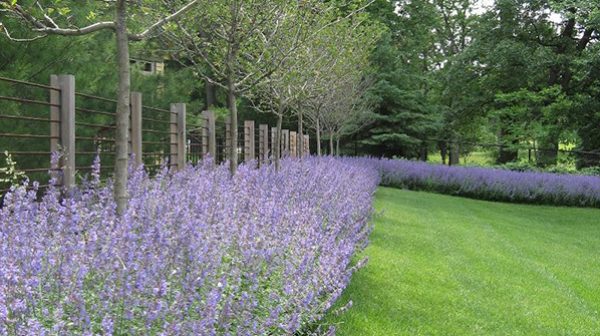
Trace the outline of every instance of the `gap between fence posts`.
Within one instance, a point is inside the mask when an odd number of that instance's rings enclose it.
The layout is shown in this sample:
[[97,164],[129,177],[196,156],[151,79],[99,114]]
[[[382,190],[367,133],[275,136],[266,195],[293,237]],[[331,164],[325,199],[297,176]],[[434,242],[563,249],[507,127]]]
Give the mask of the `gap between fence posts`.
[[50,75],[50,86],[55,89],[49,89],[50,105],[50,151],[51,155],[50,159],[51,177],[55,178],[58,184],[62,184],[62,180],[58,171],[60,168],[59,162],[53,162],[52,157],[53,153],[59,152],[60,138],[60,85],[57,75]]
[[130,121],[131,129],[130,135],[131,141],[131,152],[134,156],[135,161],[138,166],[142,164],[143,160],[142,155],[142,94],[139,92],[131,92],[130,98],[131,118],[131,123]]
[[215,118],[214,111],[202,111],[202,115],[204,118],[204,123],[202,131],[203,133],[202,155],[205,156],[209,154],[213,160],[214,163],[216,163],[216,147]]
[[235,150],[234,146],[232,145],[234,142],[232,139],[231,116],[227,116],[225,119],[225,160],[229,160],[231,156],[232,150]]

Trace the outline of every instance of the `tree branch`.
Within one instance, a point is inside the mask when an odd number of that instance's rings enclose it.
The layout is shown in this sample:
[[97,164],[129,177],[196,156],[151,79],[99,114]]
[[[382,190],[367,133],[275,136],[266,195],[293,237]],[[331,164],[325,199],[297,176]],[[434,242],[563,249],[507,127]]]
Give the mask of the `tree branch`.
[[47,36],[46,34],[37,36],[32,38],[27,38],[23,39],[19,38],[13,38],[10,34],[10,33],[6,27],[0,23],[0,27],[3,29],[4,33],[8,39],[14,42],[30,42],[43,38]]
[[170,21],[175,19],[190,9],[196,4],[198,3],[198,0],[193,0],[187,4],[182,7],[178,10],[170,15],[161,19],[153,24],[140,34],[130,34],[129,39],[133,41],[139,41],[144,39],[148,37],[150,33],[159,28]]

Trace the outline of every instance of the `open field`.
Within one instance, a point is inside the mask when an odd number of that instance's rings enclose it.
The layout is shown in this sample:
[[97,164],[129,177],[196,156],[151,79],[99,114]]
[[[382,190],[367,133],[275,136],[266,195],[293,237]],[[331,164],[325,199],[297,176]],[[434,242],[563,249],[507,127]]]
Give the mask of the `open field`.
[[362,254],[370,257],[368,265],[356,273],[338,305],[353,300],[353,307],[340,316],[329,317],[328,322],[336,323],[339,335],[600,335],[600,210],[503,204],[418,192],[381,188],[376,196],[376,208],[384,213],[376,219],[370,245]]

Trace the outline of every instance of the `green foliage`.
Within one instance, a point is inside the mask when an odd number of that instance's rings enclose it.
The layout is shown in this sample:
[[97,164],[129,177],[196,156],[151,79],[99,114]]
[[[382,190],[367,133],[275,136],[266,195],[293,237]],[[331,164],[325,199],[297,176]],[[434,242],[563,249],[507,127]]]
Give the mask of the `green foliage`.
[[16,186],[20,184],[23,180],[27,178],[25,173],[17,169],[17,164],[12,157],[8,151],[4,151],[5,161],[5,166],[0,166],[0,187],[12,186]]

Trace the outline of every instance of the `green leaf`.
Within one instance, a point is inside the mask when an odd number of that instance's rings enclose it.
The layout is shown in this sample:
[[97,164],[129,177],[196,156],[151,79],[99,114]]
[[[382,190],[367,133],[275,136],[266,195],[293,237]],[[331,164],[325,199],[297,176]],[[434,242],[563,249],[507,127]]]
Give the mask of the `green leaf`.
[[68,15],[71,11],[71,9],[67,7],[61,7],[63,8],[59,8],[58,11],[60,15],[64,16]]

